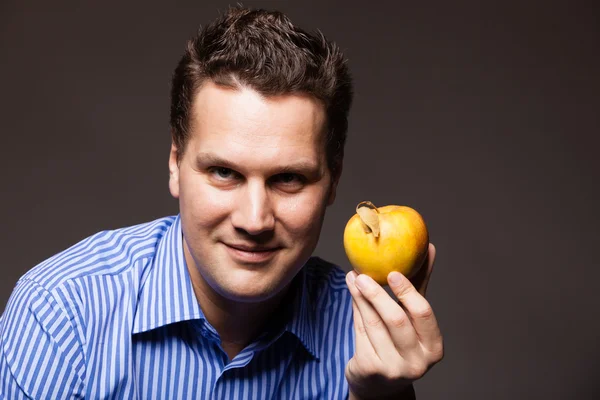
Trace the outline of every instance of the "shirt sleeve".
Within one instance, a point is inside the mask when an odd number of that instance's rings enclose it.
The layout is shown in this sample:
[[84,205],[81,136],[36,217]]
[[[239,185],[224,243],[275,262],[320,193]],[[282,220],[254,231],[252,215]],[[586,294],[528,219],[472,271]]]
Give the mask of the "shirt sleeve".
[[4,313],[0,318],[0,399],[63,399],[84,398],[84,382],[85,366],[82,347],[70,319],[62,306],[51,293],[34,281],[22,279],[17,284],[9,300]]

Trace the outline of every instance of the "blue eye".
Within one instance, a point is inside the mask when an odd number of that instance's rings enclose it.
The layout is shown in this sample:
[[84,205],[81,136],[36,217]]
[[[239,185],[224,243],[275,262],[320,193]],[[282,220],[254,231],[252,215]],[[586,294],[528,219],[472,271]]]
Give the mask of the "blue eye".
[[232,169],[224,167],[210,167],[208,170],[211,175],[215,178],[219,180],[229,180],[235,178],[235,174],[237,174]]
[[231,169],[220,167],[215,169],[215,171],[218,176],[222,178],[230,178],[233,172]]
[[276,183],[289,187],[299,187],[303,185],[306,181],[305,177],[299,174],[295,173],[280,173],[272,180]]
[[284,174],[280,174],[280,178],[279,180],[283,183],[290,183],[294,181],[299,179],[299,178],[296,174],[288,173],[282,173]]

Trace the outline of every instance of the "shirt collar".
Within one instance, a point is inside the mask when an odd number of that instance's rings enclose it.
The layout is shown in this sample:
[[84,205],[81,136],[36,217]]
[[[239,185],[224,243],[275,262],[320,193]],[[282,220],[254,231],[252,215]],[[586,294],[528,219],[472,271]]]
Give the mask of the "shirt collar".
[[311,300],[308,289],[307,265],[305,265],[296,277],[296,285],[292,287],[292,305],[290,311],[291,316],[288,319],[285,326],[285,331],[290,332],[298,338],[304,347],[314,358],[319,359],[319,355],[316,348],[314,338],[314,328],[315,324],[314,317],[315,314],[312,308]]
[[134,315],[133,334],[148,331],[169,324],[188,320],[205,318],[196,299],[191,280],[188,273],[183,252],[181,224],[180,216],[178,214],[159,243],[154,258],[146,268],[142,267],[141,286],[139,290],[138,305]]
[[[188,320],[206,320],[196,298],[183,253],[183,244],[180,215],[177,215],[158,245],[154,258],[148,267],[140,269],[141,276],[138,302],[134,317],[132,334],[137,334],[170,324]],[[306,265],[295,278],[291,287],[290,297],[286,297],[291,305],[287,309],[285,313],[286,318],[283,330],[289,332],[297,337],[307,351],[314,357],[318,359],[314,338],[314,314],[309,294],[306,270]]]

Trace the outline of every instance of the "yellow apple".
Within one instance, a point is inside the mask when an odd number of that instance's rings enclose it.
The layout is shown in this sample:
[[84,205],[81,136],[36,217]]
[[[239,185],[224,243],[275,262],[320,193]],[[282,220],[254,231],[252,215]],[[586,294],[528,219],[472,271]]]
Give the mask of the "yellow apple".
[[415,210],[407,206],[390,205],[378,208],[370,202],[366,201],[358,204],[355,215],[350,218],[344,230],[344,249],[351,264],[357,272],[366,274],[382,285],[387,285],[387,275],[393,271],[397,271],[409,278],[415,275],[423,263],[427,254],[429,242],[429,234],[425,223],[421,215]]

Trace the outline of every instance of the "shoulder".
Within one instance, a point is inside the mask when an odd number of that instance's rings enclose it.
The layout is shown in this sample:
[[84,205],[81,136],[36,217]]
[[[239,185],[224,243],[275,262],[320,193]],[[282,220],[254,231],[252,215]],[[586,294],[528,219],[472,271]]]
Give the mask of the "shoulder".
[[79,278],[108,275],[116,275],[125,271],[135,265],[137,261],[153,257],[159,244],[165,233],[175,220],[175,216],[169,216],[145,223],[113,230],[107,230],[99,232],[62,251],[37,265],[22,276],[20,280],[33,281],[50,291],[67,281]]
[[[151,267],[158,246],[176,217],[166,217],[157,220],[124,228],[102,231],[85,239],[35,266],[19,279],[9,299],[3,318],[6,325],[10,319],[18,320],[20,315],[26,315],[28,311],[32,320],[38,320],[37,315],[51,307],[57,320],[70,321],[64,326],[70,326],[75,332],[80,342],[84,343],[86,334],[84,326],[102,317],[101,309],[105,314],[110,312],[110,308],[131,306],[137,298],[137,292],[143,278]],[[116,299],[122,300],[122,304],[112,304]]]
[[[169,228],[177,217],[166,217],[149,222],[113,230],[102,231],[85,239],[35,266],[21,277],[15,285],[4,312],[0,319],[0,329],[5,335],[1,338],[4,343],[18,343],[16,332],[23,326],[35,327],[55,338],[67,338],[74,343],[79,342],[79,349],[85,341],[86,334],[84,326],[93,320],[101,317],[99,309],[110,313],[109,303],[117,298],[130,299],[134,302],[137,297],[136,291],[145,272],[151,265],[157,249]],[[118,291],[127,292],[132,296],[109,296],[105,294],[114,294]]]

